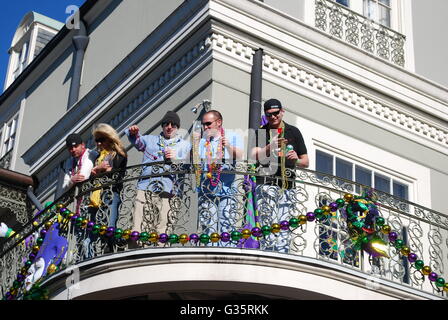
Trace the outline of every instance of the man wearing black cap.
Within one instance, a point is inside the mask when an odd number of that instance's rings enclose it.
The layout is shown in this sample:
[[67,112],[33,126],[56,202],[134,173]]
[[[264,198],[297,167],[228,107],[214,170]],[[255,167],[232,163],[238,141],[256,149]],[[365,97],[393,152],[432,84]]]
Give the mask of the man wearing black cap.
[[87,148],[80,135],[76,133],[72,133],[66,139],[66,147],[71,156],[69,160],[65,162],[60,175],[56,192],[56,198],[57,198],[77,183],[81,182],[90,178],[91,172],[94,166],[94,162],[98,154],[94,151]]
[[[264,105],[264,112],[268,122],[260,129],[256,131],[257,146],[252,151],[252,156],[258,161],[259,167],[259,174],[267,177],[257,178],[257,203],[260,216],[264,223],[279,223],[284,220],[288,221],[298,213],[295,207],[295,188],[294,181],[295,175],[293,170],[297,168],[307,168],[309,164],[309,159],[307,153],[307,149],[302,135],[299,129],[283,121],[285,111],[280,101],[276,99],[268,99]],[[289,249],[289,238],[287,232],[283,232],[280,236],[275,239],[275,243],[273,249],[280,252],[287,252]]]
[[[154,232],[163,233],[167,232],[168,225],[172,225],[172,221],[168,221],[168,213],[170,209],[170,199],[174,197],[173,190],[176,176],[170,175],[162,175],[158,177],[146,178],[140,178],[137,187],[137,196],[135,202],[133,217],[133,230],[138,231]],[[159,135],[140,135],[140,130],[138,126],[134,125],[127,129],[125,132],[129,140],[134,146],[138,150],[143,153],[142,165],[157,162],[164,162],[168,163],[185,159],[189,156],[190,148],[190,142],[182,138],[178,133],[180,126],[180,119],[176,112],[172,111],[168,111],[161,121],[162,131]],[[170,165],[158,166],[147,165],[143,166],[142,177],[157,174],[161,174],[165,170],[170,170]]]

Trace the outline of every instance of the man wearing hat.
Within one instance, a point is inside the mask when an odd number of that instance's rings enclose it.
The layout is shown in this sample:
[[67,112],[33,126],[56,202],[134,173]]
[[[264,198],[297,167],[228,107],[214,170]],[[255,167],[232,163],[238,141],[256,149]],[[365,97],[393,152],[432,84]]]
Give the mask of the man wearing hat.
[[[259,215],[263,223],[279,223],[284,220],[289,221],[290,218],[298,215],[295,205],[297,201],[294,201],[295,197],[294,182],[295,177],[294,169],[299,168],[307,168],[309,164],[309,159],[307,153],[307,149],[302,134],[298,128],[287,123],[283,119],[285,111],[280,101],[276,99],[269,99],[264,104],[264,113],[267,120],[266,124],[256,131],[256,137],[257,145],[252,151],[252,156],[258,161],[259,167],[259,172],[263,177],[257,179],[257,203],[259,210]],[[273,246],[267,245],[280,253],[289,251],[289,238],[287,232],[282,231],[279,237],[270,239],[274,242]]]
[[66,139],[66,147],[71,156],[64,164],[58,180],[58,185],[56,191],[56,199],[77,183],[81,182],[90,178],[91,172],[94,166],[94,161],[98,155],[96,152],[86,148],[85,144],[82,139],[80,134],[76,133],[72,133]]
[[[161,174],[165,171],[170,170],[170,165],[159,165],[149,165],[143,166],[141,177],[137,185],[137,194],[134,207],[133,220],[133,230],[140,231],[163,233],[169,232],[168,227],[173,224],[173,221],[169,221],[168,213],[170,209],[170,201],[176,195],[174,190],[176,175],[161,175],[157,177],[146,177],[155,174]],[[142,165],[160,162],[170,163],[174,161],[180,161],[188,158],[190,150],[190,142],[182,138],[178,133],[180,126],[180,119],[176,112],[172,111],[168,111],[161,121],[162,131],[159,135],[140,135],[140,130],[138,126],[134,125],[125,130],[128,139],[134,146],[137,150],[143,153]]]

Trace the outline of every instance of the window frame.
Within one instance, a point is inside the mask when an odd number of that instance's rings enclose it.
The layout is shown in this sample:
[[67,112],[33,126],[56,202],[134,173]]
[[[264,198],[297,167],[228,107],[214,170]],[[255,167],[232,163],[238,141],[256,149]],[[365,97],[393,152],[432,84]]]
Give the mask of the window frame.
[[[19,129],[19,113],[16,113],[11,119],[4,123],[2,132],[1,141],[0,159],[4,157],[8,152],[12,152],[14,149],[17,139],[17,137]],[[14,128],[14,131],[12,135],[11,134],[11,128]],[[11,138],[13,139],[11,143]]]
[[[357,182],[357,169],[365,170],[366,171],[370,171],[370,186],[375,189],[375,178],[376,176],[389,179],[389,192],[385,192],[395,197],[400,198],[407,201],[412,201],[412,194],[413,182],[401,179],[398,174],[393,174],[390,172],[386,172],[380,168],[376,167],[374,164],[370,164],[360,159],[356,159],[356,157],[352,155],[349,157],[343,155],[337,152],[328,150],[321,147],[316,146],[315,153],[316,159],[315,166],[316,172],[318,167],[318,153],[323,153],[327,158],[332,157],[332,173],[327,173],[339,178],[336,173],[336,164],[338,159],[346,163],[352,163],[352,181],[355,182],[360,183],[365,185],[365,183]],[[403,186],[407,187],[407,199],[394,194],[394,183]],[[342,179],[346,178],[340,177]]]

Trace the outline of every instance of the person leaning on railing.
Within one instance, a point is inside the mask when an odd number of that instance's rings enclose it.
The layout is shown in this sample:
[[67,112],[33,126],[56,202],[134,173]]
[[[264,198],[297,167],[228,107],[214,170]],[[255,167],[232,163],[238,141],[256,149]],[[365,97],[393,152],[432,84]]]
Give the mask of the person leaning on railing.
[[95,160],[98,155],[97,152],[86,148],[85,144],[79,134],[73,133],[66,138],[66,147],[71,156],[69,160],[65,162],[59,176],[55,195],[56,199],[73,186],[78,183],[89,179]]
[[[96,143],[97,149],[99,155],[95,162],[95,167],[93,168],[91,173],[95,176],[99,174],[109,172],[113,170],[121,169],[122,173],[126,169],[127,163],[127,154],[118,134],[114,128],[109,125],[104,123],[101,123],[94,127],[92,134]],[[123,184],[116,184],[114,183],[112,187],[112,201],[110,204],[109,226],[115,227],[118,219],[118,209],[121,202],[120,193]],[[102,198],[103,189],[93,191],[90,197],[89,211],[92,213],[96,212],[102,204]]]
[[[145,177],[154,174],[161,173],[160,170],[154,171],[151,163],[162,162],[169,163],[172,161],[181,161],[188,158],[190,151],[191,145],[189,141],[183,139],[178,133],[180,126],[180,119],[176,112],[172,111],[168,111],[161,121],[162,131],[159,135],[140,135],[140,129],[136,124],[125,130],[126,135],[131,143],[138,150],[143,153],[142,164],[147,166],[143,166],[141,177],[138,182],[133,215],[133,230],[150,232],[165,233],[170,222],[168,215],[170,208],[170,200],[174,195],[175,182],[176,177],[173,175],[161,175],[157,177]],[[169,170],[171,166],[165,165],[163,170]],[[156,165],[159,170],[161,165]]]
[[210,110],[203,115],[202,122],[204,133],[197,150],[202,163],[202,173],[200,182],[199,199],[200,204],[199,221],[203,232],[214,233],[230,232],[236,228],[236,224],[238,220],[238,207],[235,192],[235,186],[232,186],[235,180],[235,174],[220,174],[224,170],[234,170],[229,166],[236,163],[235,161],[242,158],[243,152],[243,141],[241,136],[231,130],[224,129],[223,124],[223,119],[221,113],[215,110]]
[[[291,209],[291,191],[294,187],[294,180],[295,176],[293,170],[297,168],[307,168],[309,165],[309,159],[307,153],[307,149],[302,135],[299,129],[283,121],[285,111],[280,101],[276,99],[268,99],[264,105],[264,112],[267,119],[268,123],[256,131],[256,139],[257,145],[252,151],[252,157],[258,161],[259,173],[262,177],[258,177],[256,190],[257,204],[261,211],[268,208],[272,208],[272,222],[278,222],[292,218],[294,214]],[[274,250],[281,252],[287,252],[289,249],[289,241],[288,234],[285,232],[278,237]],[[273,199],[272,194],[272,187],[278,191],[279,199]]]

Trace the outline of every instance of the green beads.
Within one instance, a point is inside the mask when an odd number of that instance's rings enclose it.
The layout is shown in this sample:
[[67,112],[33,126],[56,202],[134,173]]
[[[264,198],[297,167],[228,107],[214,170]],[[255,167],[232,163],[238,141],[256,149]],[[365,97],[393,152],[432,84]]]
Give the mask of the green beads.
[[200,238],[200,242],[203,244],[206,244],[210,242],[210,236],[206,234],[201,234]]
[[422,269],[424,266],[424,261],[420,260],[417,260],[415,263],[415,268],[418,270]]
[[376,220],[376,224],[381,227],[382,226],[385,224],[385,219],[382,217],[377,217]]
[[268,236],[272,231],[270,226],[266,225],[261,228],[261,229],[264,236]]

